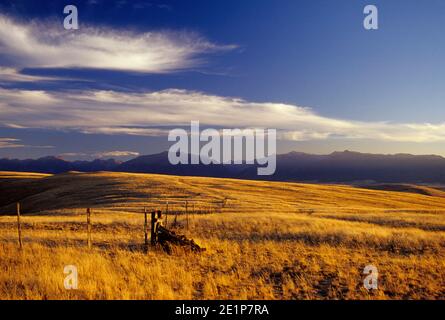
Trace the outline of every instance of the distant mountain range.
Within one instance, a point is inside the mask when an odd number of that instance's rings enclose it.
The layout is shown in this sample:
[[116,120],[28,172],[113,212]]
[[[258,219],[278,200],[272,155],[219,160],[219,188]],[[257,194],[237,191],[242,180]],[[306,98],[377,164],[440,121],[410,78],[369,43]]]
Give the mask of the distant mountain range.
[[277,155],[277,170],[273,176],[257,176],[257,165],[171,165],[168,160],[168,152],[151,155],[141,156],[125,162],[119,162],[113,159],[106,160],[98,159],[91,161],[68,161],[55,157],[22,160],[14,159],[0,159],[0,171],[13,171],[51,173],[61,173],[71,171],[80,171],[84,172],[105,171],[167,174],[178,175],[219,177],[284,181],[333,182],[370,182],[403,183],[445,183],[445,158],[433,155],[419,155],[401,154],[389,155],[371,154],[346,151],[342,152],[336,152],[326,155],[318,155],[295,152]]

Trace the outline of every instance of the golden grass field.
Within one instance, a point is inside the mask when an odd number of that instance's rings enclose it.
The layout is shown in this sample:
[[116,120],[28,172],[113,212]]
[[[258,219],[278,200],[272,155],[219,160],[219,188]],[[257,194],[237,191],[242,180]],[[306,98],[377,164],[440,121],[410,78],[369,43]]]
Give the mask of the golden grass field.
[[[0,299],[445,299],[445,193],[438,188],[406,186],[398,191],[373,190],[349,186],[252,181],[225,179],[118,173],[73,173],[50,175],[0,172]],[[180,231],[208,250],[198,254],[177,249],[172,255],[156,249],[143,253],[143,207],[165,210],[166,201],[170,201],[167,225],[172,223],[174,211],[179,213]],[[379,269],[378,290],[367,291],[363,285],[365,265],[374,265]],[[64,289],[64,265],[76,265],[79,272],[79,286],[77,290]],[[24,243],[23,251],[18,250],[15,210],[16,201],[21,202]],[[93,208],[93,247],[90,251],[86,245],[86,210],[87,206]],[[191,212],[188,230],[185,223],[184,205],[186,199]]]

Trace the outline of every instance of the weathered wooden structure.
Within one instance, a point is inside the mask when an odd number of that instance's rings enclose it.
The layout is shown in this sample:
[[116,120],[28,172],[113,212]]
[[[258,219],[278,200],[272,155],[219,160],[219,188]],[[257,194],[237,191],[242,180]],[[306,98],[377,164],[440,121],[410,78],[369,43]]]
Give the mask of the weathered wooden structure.
[[[205,248],[201,248],[198,244],[195,243],[193,239],[187,239],[184,235],[178,234],[172,230],[168,230],[163,224],[163,216],[161,211],[157,210],[151,212],[151,245],[154,246],[159,245],[166,251],[170,253],[174,246],[179,246],[194,252],[198,252],[205,251]],[[148,249],[148,244],[147,237],[145,237],[145,244]],[[145,210],[145,218],[147,216]]]

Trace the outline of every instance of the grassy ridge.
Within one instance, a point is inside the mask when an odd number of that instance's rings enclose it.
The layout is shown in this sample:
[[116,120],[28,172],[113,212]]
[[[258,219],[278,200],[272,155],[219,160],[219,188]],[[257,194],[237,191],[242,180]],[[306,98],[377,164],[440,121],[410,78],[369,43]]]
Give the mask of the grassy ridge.
[[[0,216],[0,299],[57,299],[62,298],[85,299],[315,299],[394,299],[445,298],[445,217],[445,201],[442,190],[431,189],[432,195],[417,192],[415,186],[408,192],[372,190],[347,186],[286,183],[122,173],[70,173],[61,175],[19,176],[9,173],[0,176],[0,190],[6,190],[12,185],[16,188],[14,195],[24,208],[23,227],[26,248],[21,253],[17,251],[15,221],[13,216]],[[197,255],[179,251],[172,255],[155,250],[146,254],[142,253],[143,231],[142,207],[165,209],[165,201],[169,201],[169,210],[178,212],[179,229],[206,248],[207,252]],[[369,293],[363,286],[363,268],[371,263],[379,268],[379,289]],[[66,290],[63,286],[63,266],[75,264],[79,270],[79,290]],[[85,207],[93,207],[93,251],[86,250]],[[12,195],[2,193],[0,200],[0,214],[14,213],[13,205],[8,205]],[[187,231],[183,213],[185,199],[192,214],[190,225]]]

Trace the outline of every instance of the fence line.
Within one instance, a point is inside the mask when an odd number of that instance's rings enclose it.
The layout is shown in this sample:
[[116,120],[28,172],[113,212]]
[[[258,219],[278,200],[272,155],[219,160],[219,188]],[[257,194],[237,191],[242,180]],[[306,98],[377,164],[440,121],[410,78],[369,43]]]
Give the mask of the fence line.
[[[166,204],[164,217],[161,210],[151,210],[151,232],[150,237],[151,245],[155,246],[159,240],[157,238],[158,232],[170,232],[167,228],[168,215],[171,213],[174,214],[174,219],[170,225],[175,229],[178,225],[178,210],[171,210],[170,202],[168,200]],[[83,212],[86,212],[87,245],[88,249],[92,249],[93,245],[92,236],[92,231],[93,227],[92,216],[93,210],[89,207]],[[21,251],[23,248],[23,234],[21,214],[21,205],[18,201],[16,204],[17,226],[18,244]],[[144,250],[148,253],[149,246],[148,231],[149,227],[148,216],[148,211],[146,206],[143,207],[144,223]],[[190,218],[189,201],[185,199],[182,203],[185,210],[185,215],[183,221],[183,227],[189,230]],[[191,210],[195,211],[195,203],[192,202]],[[165,225],[163,220],[165,215]]]

